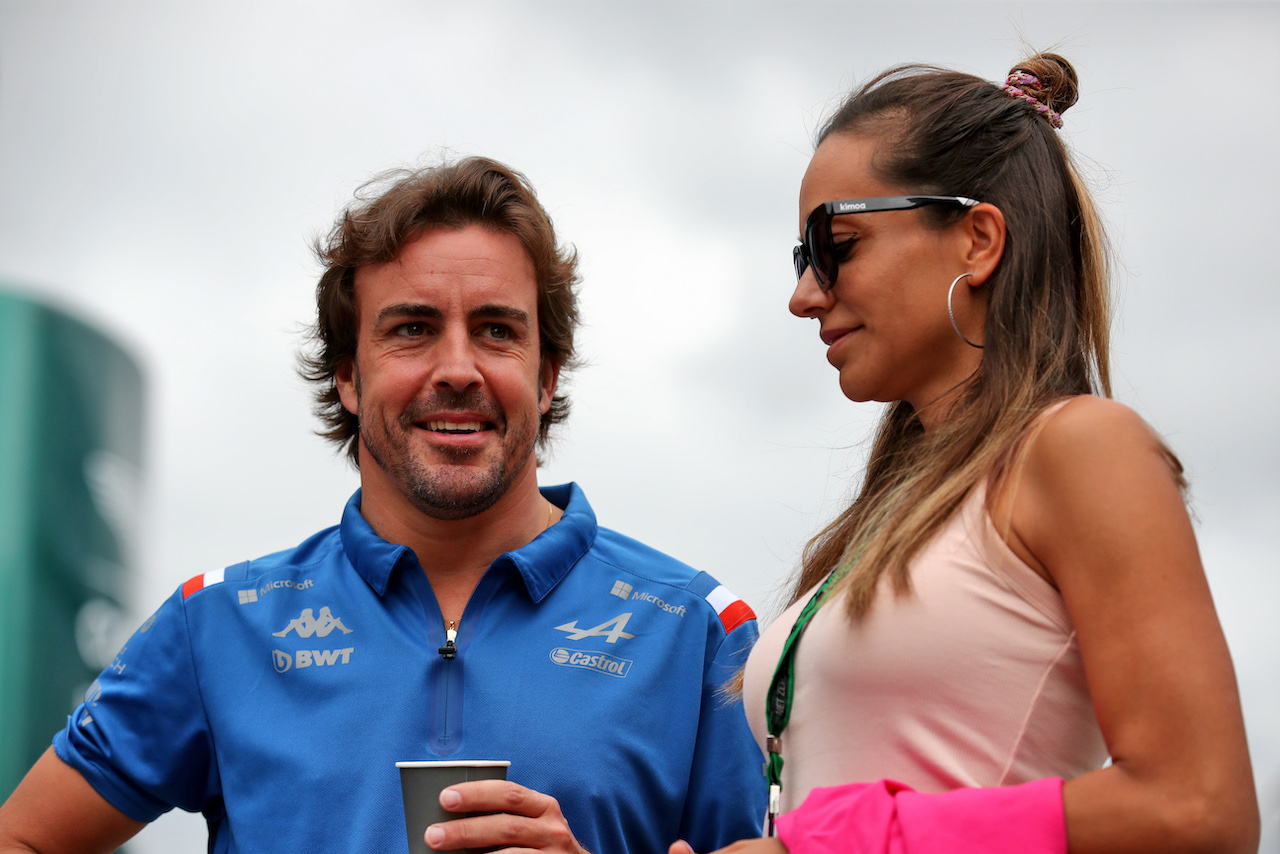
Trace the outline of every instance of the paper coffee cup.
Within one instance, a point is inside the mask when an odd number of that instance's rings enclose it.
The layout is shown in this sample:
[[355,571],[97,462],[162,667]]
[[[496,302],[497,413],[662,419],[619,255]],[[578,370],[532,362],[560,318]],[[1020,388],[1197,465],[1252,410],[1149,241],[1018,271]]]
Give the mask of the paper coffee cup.
[[[396,766],[400,771],[409,854],[436,854],[426,847],[424,837],[426,828],[432,824],[471,815],[479,815],[484,813],[456,813],[444,810],[438,803],[441,790],[453,784],[475,780],[505,779],[510,761],[478,760],[460,760],[456,761],[396,761]],[[471,854],[476,849],[457,849],[462,854]]]

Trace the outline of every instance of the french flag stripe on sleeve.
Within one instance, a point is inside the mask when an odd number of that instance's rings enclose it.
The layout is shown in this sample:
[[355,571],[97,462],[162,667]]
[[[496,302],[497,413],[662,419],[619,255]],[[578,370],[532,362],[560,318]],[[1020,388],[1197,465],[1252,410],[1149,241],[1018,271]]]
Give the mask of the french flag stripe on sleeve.
[[184,600],[196,592],[208,586],[222,582],[224,579],[225,569],[219,569],[192,578],[185,582],[182,588],[182,596]]
[[743,601],[739,599],[721,584],[705,596],[707,600],[717,612],[725,628],[726,633],[730,633],[746,621],[755,619],[755,615],[751,608]]

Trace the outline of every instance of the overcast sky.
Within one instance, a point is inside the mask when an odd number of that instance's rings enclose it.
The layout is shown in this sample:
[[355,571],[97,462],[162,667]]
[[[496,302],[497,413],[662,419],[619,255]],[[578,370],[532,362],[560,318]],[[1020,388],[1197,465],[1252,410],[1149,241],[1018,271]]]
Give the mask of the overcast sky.
[[[1000,81],[1026,49],[1055,46],[1078,66],[1082,95],[1062,131],[1096,190],[1119,252],[1114,390],[1165,434],[1190,471],[1204,560],[1237,666],[1266,824],[1264,851],[1280,851],[1280,586],[1275,545],[1280,486],[1276,433],[1280,299],[1275,252],[1280,226],[1275,142],[1280,123],[1271,93],[1280,74],[1280,6],[1271,3],[547,2],[237,2],[0,0],[0,282],[101,324],[138,359],[146,375],[148,452],[138,533],[138,616],[146,614],[188,576],[292,545],[337,519],[358,478],[314,433],[307,390],[293,371],[318,269],[307,248],[364,180],[387,167],[435,161],[441,153],[490,155],[523,170],[582,261],[585,367],[570,378],[574,411],[540,480],[580,482],[603,524],[647,541],[717,576],[767,618],[776,612],[776,586],[794,567],[802,543],[847,500],[877,409],[844,400],[813,325],[787,314],[798,188],[818,122],[851,84],[896,62],[936,62]],[[203,821],[169,816],[137,838],[135,852],[203,852]]]

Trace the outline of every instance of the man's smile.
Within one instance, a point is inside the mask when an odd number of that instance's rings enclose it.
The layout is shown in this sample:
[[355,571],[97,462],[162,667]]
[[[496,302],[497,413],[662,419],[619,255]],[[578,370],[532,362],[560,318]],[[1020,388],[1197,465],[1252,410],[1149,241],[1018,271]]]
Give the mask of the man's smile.
[[432,432],[451,434],[469,434],[493,429],[493,424],[489,422],[472,421],[464,422],[434,421],[428,421],[425,428]]

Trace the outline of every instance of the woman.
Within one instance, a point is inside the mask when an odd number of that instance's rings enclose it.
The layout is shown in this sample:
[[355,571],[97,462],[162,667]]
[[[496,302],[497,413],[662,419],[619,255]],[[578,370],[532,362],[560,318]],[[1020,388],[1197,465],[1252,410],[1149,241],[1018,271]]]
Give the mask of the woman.
[[789,609],[763,635],[745,670],[743,695],[753,728],[768,756],[778,837],[738,843],[731,850],[949,852],[1255,851],[1260,824],[1232,664],[1213,606],[1183,499],[1181,465],[1137,415],[1109,397],[1106,252],[1094,208],[1057,133],[1062,113],[1076,101],[1076,73],[1063,58],[1044,53],[1018,65],[1003,86],[931,67],[892,69],[854,93],[826,124],[802,184],[793,314],[815,319],[846,398],[888,402],[857,500],[808,545]]

